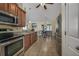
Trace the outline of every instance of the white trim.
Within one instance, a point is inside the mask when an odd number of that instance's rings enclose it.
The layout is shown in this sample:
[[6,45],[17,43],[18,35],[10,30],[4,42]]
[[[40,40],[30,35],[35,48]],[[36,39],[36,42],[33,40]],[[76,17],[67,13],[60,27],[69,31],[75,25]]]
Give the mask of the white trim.
[[65,55],[65,50],[66,46],[65,35],[64,36],[65,32],[65,12],[66,10],[64,2],[62,5],[61,3],[61,8],[62,6],[61,10],[62,20],[62,55]]

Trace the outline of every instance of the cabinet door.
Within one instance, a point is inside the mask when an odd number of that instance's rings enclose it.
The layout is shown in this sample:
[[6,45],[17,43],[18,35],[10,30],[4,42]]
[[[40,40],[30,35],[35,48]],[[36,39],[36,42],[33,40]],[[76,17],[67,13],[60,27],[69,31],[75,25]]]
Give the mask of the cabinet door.
[[31,33],[31,44],[33,44],[34,40],[34,33]]
[[34,39],[33,37],[33,44],[37,39],[37,35],[35,31],[33,35]]
[[25,49],[28,49],[29,48],[31,44],[31,39],[30,41],[31,37],[30,34],[26,34],[28,35],[25,35],[24,43],[25,47]]
[[21,22],[21,26],[24,27],[25,26],[26,18],[26,14],[23,10],[21,13],[22,13],[21,16],[22,17]]
[[36,31],[34,36],[35,38],[35,42],[38,38],[37,33]]
[[37,40],[37,36],[36,32],[35,32],[31,34],[31,44],[32,44]]
[[9,12],[15,15],[17,15],[16,11],[17,5],[18,4],[13,3],[9,3]]
[[17,8],[18,12],[17,10],[18,20],[18,26],[21,26],[21,22],[22,18],[21,13],[21,9],[19,8]]
[[24,27],[25,25],[25,21],[26,23],[25,18],[26,20],[25,16],[26,18],[26,13],[21,9],[19,7],[17,8],[18,20],[18,26],[20,27]]
[[7,12],[8,10],[8,4],[6,3],[0,3],[0,10],[5,11]]

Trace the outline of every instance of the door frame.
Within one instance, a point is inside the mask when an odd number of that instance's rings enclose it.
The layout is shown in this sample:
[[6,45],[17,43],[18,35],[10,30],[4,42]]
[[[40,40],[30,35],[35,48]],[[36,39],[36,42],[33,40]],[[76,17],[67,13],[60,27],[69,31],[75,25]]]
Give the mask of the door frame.
[[66,22],[65,23],[66,19],[66,3],[62,3],[61,5],[61,9],[62,19],[62,56],[66,55],[66,38],[65,33],[66,35],[65,31],[66,33],[66,24],[65,26]]

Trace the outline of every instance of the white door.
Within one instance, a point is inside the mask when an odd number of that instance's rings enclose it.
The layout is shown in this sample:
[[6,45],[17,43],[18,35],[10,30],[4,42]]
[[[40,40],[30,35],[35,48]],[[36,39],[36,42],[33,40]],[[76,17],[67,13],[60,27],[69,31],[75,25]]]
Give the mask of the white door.
[[64,39],[65,43],[65,46],[64,55],[71,56],[79,56],[79,4],[77,3],[68,3],[67,5],[66,3],[65,10],[65,33],[66,31],[65,37],[65,41]]

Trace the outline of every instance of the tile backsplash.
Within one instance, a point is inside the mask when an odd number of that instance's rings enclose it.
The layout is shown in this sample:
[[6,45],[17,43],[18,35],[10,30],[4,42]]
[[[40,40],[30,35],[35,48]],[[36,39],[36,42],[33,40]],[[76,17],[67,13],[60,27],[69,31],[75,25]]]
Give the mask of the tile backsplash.
[[17,27],[6,25],[1,25],[0,23],[0,29],[4,28],[9,29],[13,29],[11,30],[20,32],[24,29],[21,29],[24,27]]

